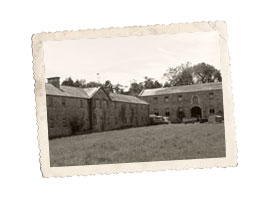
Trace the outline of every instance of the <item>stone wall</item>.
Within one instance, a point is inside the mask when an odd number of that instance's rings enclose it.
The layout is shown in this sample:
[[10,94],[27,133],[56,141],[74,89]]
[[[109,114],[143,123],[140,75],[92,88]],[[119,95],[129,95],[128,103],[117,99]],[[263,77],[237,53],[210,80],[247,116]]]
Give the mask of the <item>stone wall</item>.
[[71,126],[71,122],[75,120],[79,120],[77,121],[82,124],[82,127],[81,132],[90,130],[89,129],[90,124],[89,115],[89,111],[88,100],[86,99],[74,98],[70,97],[52,96],[48,96],[48,94],[46,98],[47,102],[47,114],[48,126],[49,138],[53,138],[58,137],[72,135]]
[[109,99],[103,90],[99,90],[99,92],[93,97],[91,101],[92,107],[93,131],[103,131],[117,129],[132,127],[147,125],[149,124],[149,105],[140,104],[136,104],[123,102],[114,102]]
[[223,96],[222,91],[220,88],[219,90],[207,91],[193,92],[173,94],[153,96],[141,96],[141,100],[142,99],[146,101],[150,104],[150,114],[156,113],[157,111],[159,115],[164,116],[168,116],[168,111],[171,122],[176,123],[181,122],[181,117],[188,118],[193,117],[192,112],[192,107],[198,107],[201,109],[201,113],[200,118],[207,118],[211,114],[218,114],[223,115]]
[[[117,129],[140,126],[148,125],[150,121],[149,120],[149,105],[139,104],[120,102],[114,102],[110,100],[110,99],[101,88],[94,96],[92,99],[85,99],[70,97],[55,96],[51,96],[47,95],[47,114],[48,126],[49,138],[53,138],[65,136],[68,136],[79,133],[83,133],[98,132],[109,130]],[[71,124],[75,117],[80,123],[83,123],[82,129],[78,132],[74,133],[71,129]]]

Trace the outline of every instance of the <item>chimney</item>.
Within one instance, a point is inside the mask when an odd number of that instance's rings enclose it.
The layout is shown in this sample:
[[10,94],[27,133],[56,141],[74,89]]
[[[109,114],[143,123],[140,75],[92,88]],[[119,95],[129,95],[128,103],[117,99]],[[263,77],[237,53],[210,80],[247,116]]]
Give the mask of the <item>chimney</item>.
[[47,78],[49,84],[51,84],[58,88],[60,88],[60,77],[50,77],[52,78]]

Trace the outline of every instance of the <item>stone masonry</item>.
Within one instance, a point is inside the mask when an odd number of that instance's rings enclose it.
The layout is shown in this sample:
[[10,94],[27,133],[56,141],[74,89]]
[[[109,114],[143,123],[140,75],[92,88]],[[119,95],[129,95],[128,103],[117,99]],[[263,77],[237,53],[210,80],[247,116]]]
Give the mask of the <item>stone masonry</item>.
[[[125,128],[149,125],[149,104],[146,102],[136,97],[105,92],[105,90],[101,88],[86,88],[86,89],[64,86],[60,86],[59,82],[59,78],[50,78],[46,86],[47,117],[49,138],[53,138],[78,134],[104,131]],[[74,123],[80,127],[79,131],[75,132],[72,129],[72,123],[74,127]]]
[[169,88],[153,89],[149,89],[145,90],[140,93],[140,98],[146,101],[150,104],[150,114],[154,114],[164,116],[168,116],[172,123],[177,123],[182,122],[183,118],[207,118],[211,115],[219,114],[223,116],[223,98],[222,87],[221,83],[209,83],[207,84],[193,85],[174,87]]

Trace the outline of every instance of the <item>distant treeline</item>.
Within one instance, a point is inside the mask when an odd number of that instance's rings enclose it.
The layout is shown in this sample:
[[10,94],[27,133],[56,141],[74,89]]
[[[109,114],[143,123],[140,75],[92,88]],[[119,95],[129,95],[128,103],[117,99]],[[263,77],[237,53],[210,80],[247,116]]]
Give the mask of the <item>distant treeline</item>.
[[62,83],[62,85],[78,87],[83,88],[93,87],[97,87],[101,86],[106,90],[116,93],[134,95],[138,95],[143,89],[147,89],[167,87],[196,84],[200,83],[221,82],[222,80],[220,71],[213,66],[205,63],[200,63],[192,66],[190,62],[174,67],[169,67],[167,71],[162,75],[166,80],[164,84],[160,83],[159,81],[149,77],[145,77],[143,82],[138,82],[140,83],[135,82],[131,83],[128,91],[124,91],[124,86],[119,84],[113,85],[109,79],[104,84],[92,81],[87,83],[85,79],[73,81],[71,77],[65,79]]

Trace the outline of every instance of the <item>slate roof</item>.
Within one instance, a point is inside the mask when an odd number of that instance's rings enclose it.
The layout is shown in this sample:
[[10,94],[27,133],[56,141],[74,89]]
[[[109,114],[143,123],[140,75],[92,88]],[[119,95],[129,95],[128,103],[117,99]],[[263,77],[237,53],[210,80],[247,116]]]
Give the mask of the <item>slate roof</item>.
[[[58,88],[51,84],[47,83],[45,84],[46,90],[46,94],[48,95],[59,96],[74,97],[83,98],[87,98],[89,99],[93,97],[101,87],[89,88],[81,88],[66,86],[60,86],[60,88]],[[148,103],[138,98],[133,96],[119,94],[112,93],[108,94],[112,101],[116,101],[123,102],[141,104],[148,104]]]
[[134,96],[120,94],[110,93],[109,95],[112,101],[124,102],[131,103],[142,104],[147,104],[145,105],[149,104],[143,100],[140,99]]
[[142,90],[139,96],[147,96],[162,95],[179,93],[194,92],[202,91],[206,91],[222,89],[222,83],[220,82],[216,83],[211,83],[197,84],[180,86],[174,87],[162,88],[152,89],[148,89]]
[[47,95],[62,96],[70,97],[87,98],[92,98],[86,93],[90,93],[94,92],[89,90],[92,89],[97,89],[95,88],[90,88],[85,91],[84,89],[75,87],[65,86],[60,86],[60,88],[58,88],[51,84],[47,83],[46,84],[46,93]]

